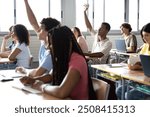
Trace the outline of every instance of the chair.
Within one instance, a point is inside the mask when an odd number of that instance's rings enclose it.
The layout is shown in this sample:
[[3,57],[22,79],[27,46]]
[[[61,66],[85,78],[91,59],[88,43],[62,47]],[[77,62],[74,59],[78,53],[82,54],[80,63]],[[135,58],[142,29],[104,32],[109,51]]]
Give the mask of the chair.
[[108,83],[102,80],[94,78],[92,78],[93,87],[96,93],[97,99],[100,100],[107,100],[108,98],[108,97],[110,86]]
[[30,68],[32,68],[33,58],[32,54],[31,56],[30,54],[29,64]]

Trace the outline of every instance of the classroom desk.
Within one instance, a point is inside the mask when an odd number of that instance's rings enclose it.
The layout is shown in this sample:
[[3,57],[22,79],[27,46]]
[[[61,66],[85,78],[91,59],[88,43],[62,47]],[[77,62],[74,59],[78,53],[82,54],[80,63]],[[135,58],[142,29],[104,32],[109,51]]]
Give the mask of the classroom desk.
[[111,49],[110,53],[115,53],[119,55],[124,55],[128,56],[133,55],[137,55],[137,53],[130,53],[117,51],[116,49]]
[[111,67],[107,64],[92,65],[92,67],[101,71],[103,71],[111,73],[119,76],[125,79],[136,81],[136,82],[144,84],[150,86],[150,78],[144,75],[143,71],[141,70],[136,71],[128,69],[127,64],[123,63],[121,64],[117,64],[122,66],[120,67],[116,67],[118,66]]
[[[14,78],[14,80],[13,81],[1,82],[0,83],[0,94],[1,92],[0,98],[4,100],[11,100],[9,99],[14,100],[14,99],[17,100],[39,100],[37,99],[44,100],[55,100],[59,99],[55,97],[44,93],[39,94],[35,94],[29,93],[20,89],[13,88],[12,86],[16,81],[17,83],[19,79],[18,78]],[[9,73],[14,73],[14,70],[2,70],[1,69],[0,74],[4,74],[3,73],[5,74],[6,72]],[[15,74],[14,75],[15,77]]]
[[136,55],[139,53],[130,53],[117,51],[116,49],[111,49],[110,54],[110,59],[111,57],[111,56],[115,56],[116,60],[116,63],[122,62],[119,60],[123,59],[127,59],[122,57],[123,56],[129,57],[131,55],[135,56]]
[[[112,73],[112,74],[120,76],[122,81],[123,86],[122,91],[122,99],[124,99],[124,89],[125,81],[123,80],[130,80],[146,85],[150,86],[150,77],[145,76],[143,72],[144,71],[137,71],[129,70],[127,66],[127,64],[121,64],[121,67],[111,67],[107,64],[100,64],[102,65],[98,64],[100,65],[92,65],[92,67],[101,71],[108,72],[108,73]],[[119,63],[118,65],[120,65]]]
[[11,61],[7,58],[0,58],[0,64],[9,63],[13,63],[15,61]]

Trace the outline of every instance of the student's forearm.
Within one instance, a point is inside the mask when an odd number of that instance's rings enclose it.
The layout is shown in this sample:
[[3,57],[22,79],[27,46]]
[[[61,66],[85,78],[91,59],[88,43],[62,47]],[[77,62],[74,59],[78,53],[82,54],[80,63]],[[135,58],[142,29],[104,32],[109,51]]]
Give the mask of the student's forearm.
[[52,81],[52,76],[49,74],[41,76],[38,77],[35,77],[35,79],[42,81],[45,83],[48,83]]
[[100,58],[100,57],[104,56],[104,54],[100,52],[98,53],[84,53],[85,56],[94,57]]
[[90,31],[92,30],[92,26],[87,16],[86,11],[84,11],[84,18],[86,26]]
[[3,39],[1,47],[1,52],[3,52],[7,50],[6,48],[7,40]]

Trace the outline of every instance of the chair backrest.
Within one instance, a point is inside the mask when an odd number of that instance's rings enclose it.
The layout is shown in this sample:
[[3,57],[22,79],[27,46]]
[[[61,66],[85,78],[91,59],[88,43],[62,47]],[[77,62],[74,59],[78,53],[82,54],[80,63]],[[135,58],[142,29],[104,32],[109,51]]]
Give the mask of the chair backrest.
[[30,56],[29,63],[30,69],[32,66],[33,60],[33,56],[31,54]]
[[110,86],[108,83],[102,80],[94,78],[92,78],[92,81],[94,89],[95,92],[98,100],[107,100],[108,98],[108,97]]

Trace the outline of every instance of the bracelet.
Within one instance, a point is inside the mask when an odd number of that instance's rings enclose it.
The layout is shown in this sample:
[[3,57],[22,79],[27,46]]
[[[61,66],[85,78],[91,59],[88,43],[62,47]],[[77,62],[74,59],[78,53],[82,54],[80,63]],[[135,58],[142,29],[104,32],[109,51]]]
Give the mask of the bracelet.
[[42,89],[41,89],[43,93],[45,92],[45,88],[50,84],[44,84],[43,86],[42,84]]

